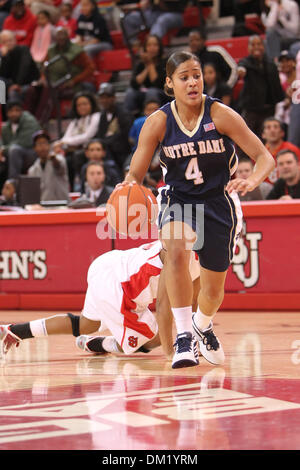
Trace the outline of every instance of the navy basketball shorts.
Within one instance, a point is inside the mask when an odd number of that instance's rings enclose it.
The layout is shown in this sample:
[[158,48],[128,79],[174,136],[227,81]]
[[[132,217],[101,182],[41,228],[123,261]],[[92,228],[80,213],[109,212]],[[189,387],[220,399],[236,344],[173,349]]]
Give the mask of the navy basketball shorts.
[[209,270],[220,272],[226,271],[230,264],[234,253],[237,240],[242,229],[242,212],[239,199],[236,193],[229,194],[225,191],[216,195],[204,199],[200,199],[196,202],[184,197],[184,195],[176,193],[168,187],[163,187],[160,191],[158,198],[160,209],[158,220],[158,224],[159,230],[168,223],[174,221],[178,221],[186,223],[196,232],[197,240],[192,248],[198,255],[201,266]]

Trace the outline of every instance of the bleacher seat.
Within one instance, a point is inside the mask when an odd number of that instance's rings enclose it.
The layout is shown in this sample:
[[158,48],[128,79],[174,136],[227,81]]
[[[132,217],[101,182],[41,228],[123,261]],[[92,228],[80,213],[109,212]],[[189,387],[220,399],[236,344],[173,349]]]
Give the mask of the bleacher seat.
[[[185,10],[183,14],[183,28],[196,28],[200,26],[200,11],[198,7],[194,6],[190,6],[185,9]],[[164,46],[168,46],[170,43],[172,38],[176,36],[178,34],[179,30],[178,28],[174,28],[169,31],[168,32],[163,38],[162,41]]]
[[243,36],[241,37],[235,37],[223,39],[212,39],[206,41],[206,46],[211,46],[216,45],[221,46],[228,51],[228,52],[235,60],[237,62],[242,58],[248,55],[248,46],[249,36]]
[[244,84],[244,80],[243,79],[239,79],[235,84],[232,91],[232,97],[234,102],[236,102],[238,100],[239,96]]
[[107,51],[103,51],[98,54],[96,59],[98,74],[105,75],[106,79],[100,81],[109,81],[113,72],[117,72],[125,70],[131,70],[132,66],[132,61],[130,53],[128,49],[124,48],[123,49],[119,49]]
[[124,43],[124,41],[122,31],[116,30],[111,30],[110,33],[113,43],[114,50],[115,49],[121,49],[126,47]]

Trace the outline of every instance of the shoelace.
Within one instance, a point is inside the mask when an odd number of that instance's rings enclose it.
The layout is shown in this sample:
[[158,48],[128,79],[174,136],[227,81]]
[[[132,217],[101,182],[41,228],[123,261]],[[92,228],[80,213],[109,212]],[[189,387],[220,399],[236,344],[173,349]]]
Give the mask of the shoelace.
[[186,337],[182,337],[182,338],[177,339],[173,346],[177,346],[177,352],[180,353],[184,352],[188,352],[192,350],[192,342],[190,338]]
[[202,332],[204,336],[203,341],[203,342],[206,346],[207,350],[212,350],[212,349],[216,351],[219,347],[219,343],[216,337],[213,332],[213,330],[211,330],[204,333]]

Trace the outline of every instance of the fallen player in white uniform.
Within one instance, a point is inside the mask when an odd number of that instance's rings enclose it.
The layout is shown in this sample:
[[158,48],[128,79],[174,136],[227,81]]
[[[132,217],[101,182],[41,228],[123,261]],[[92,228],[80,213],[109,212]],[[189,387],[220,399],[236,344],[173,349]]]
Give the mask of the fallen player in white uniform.
[[[12,346],[18,346],[21,341],[28,338],[45,336],[57,334],[73,334],[76,338],[76,344],[80,349],[94,353],[118,353],[131,354],[137,352],[148,352],[162,344],[164,352],[168,358],[173,355],[172,318],[169,302],[163,283],[160,283],[160,292],[158,300],[158,289],[159,279],[163,266],[165,252],[160,240],[128,250],[114,250],[101,255],[93,261],[88,271],[88,286],[83,309],[81,315],[61,314],[24,323],[5,325],[0,325],[0,340],[2,340],[2,354],[6,354]],[[195,298],[197,298],[199,287],[200,264],[196,254],[191,251],[190,270],[191,277],[196,287]],[[87,336],[101,329],[108,328],[112,336]],[[157,304],[158,314],[154,315],[149,307],[157,299]]]

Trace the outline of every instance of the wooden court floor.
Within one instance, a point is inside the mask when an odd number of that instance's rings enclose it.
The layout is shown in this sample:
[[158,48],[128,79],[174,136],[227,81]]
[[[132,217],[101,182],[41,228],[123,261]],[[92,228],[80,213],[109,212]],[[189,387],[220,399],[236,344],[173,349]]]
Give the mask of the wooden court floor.
[[[215,331],[222,343],[226,354],[225,364],[221,367],[211,365],[202,358],[198,367],[172,370],[170,362],[166,362],[160,348],[148,354],[138,354],[130,356],[94,356],[76,349],[74,337],[62,336],[24,340],[18,349],[9,352],[0,365],[0,450],[140,450],[300,450],[300,312],[220,312],[215,319]],[[22,322],[53,315],[54,312],[0,311],[0,323]]]

